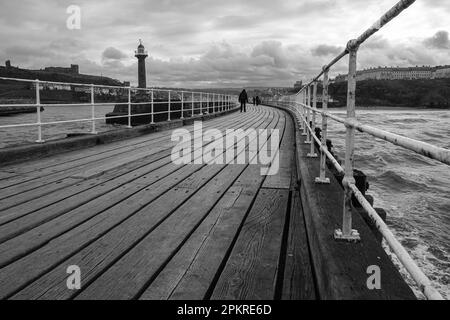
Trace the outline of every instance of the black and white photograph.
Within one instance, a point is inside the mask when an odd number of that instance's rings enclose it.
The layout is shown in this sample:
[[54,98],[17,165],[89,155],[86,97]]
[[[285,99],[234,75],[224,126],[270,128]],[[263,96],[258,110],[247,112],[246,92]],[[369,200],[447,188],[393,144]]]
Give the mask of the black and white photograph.
[[0,300],[140,301],[144,305],[159,307],[167,319],[272,319],[283,311],[299,309],[301,305],[319,308],[324,301],[411,300],[446,300],[450,298],[450,8],[449,0],[100,0],[2,0],[0,4]]

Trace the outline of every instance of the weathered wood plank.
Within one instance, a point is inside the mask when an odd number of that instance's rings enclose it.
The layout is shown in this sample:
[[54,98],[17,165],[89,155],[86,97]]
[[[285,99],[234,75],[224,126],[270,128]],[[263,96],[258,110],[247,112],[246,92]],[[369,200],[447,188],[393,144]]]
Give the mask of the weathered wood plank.
[[[164,130],[159,132],[155,132],[144,136],[103,145],[87,148],[81,151],[75,151],[49,157],[44,159],[29,161],[18,165],[14,164],[6,166],[5,170],[12,172],[15,172],[23,174],[37,172],[43,172],[42,170],[50,168],[62,163],[73,162],[93,156],[97,156],[108,152],[112,152],[115,154],[119,153],[121,149],[137,148],[141,144],[151,143],[152,141],[157,142],[162,139],[164,139],[167,134]],[[236,119],[243,118],[235,114],[231,114],[220,118],[216,118],[206,121],[205,125],[215,126],[220,123],[235,121]],[[189,130],[193,130],[193,126],[186,126],[185,128]]]
[[[119,148],[113,148],[108,151],[95,153],[87,157],[82,157],[74,162],[69,156],[77,156],[80,152],[61,155],[66,161],[59,162],[51,166],[40,169],[32,168],[36,166],[40,163],[34,163],[29,170],[30,172],[13,180],[4,180],[0,181],[0,188],[2,191],[0,198],[9,197],[13,195],[23,193],[23,191],[32,190],[60,180],[82,171],[87,170],[103,161],[113,160],[119,158],[128,152],[136,149],[138,147],[129,142],[125,145]],[[157,147],[162,145],[166,145],[166,149],[170,149],[173,145],[172,141],[167,141],[169,135],[167,131],[160,133],[160,138],[155,140],[149,138],[138,145],[140,148],[147,147],[151,150],[152,146]],[[211,126],[216,127],[217,124],[223,125],[235,123],[237,119],[230,116],[230,118],[227,117],[220,122],[205,122],[205,128]],[[252,120],[251,115],[247,115],[240,120]],[[185,128],[193,133],[193,125]],[[83,151],[82,153],[92,152],[92,148]],[[29,164],[21,164],[18,168],[25,166],[29,166]],[[102,147],[99,146],[93,149],[97,150]],[[47,159],[40,162],[45,163]]]
[[[68,178],[43,187],[24,192],[22,192],[16,196],[0,201],[1,206],[4,207],[0,212],[0,223],[5,223],[5,221],[2,222],[1,217],[10,214],[6,208],[13,212],[13,219],[30,212],[30,207],[33,212],[40,207],[44,207],[57,202],[68,197],[67,194],[72,195],[76,194],[86,189],[91,189],[102,183],[103,180],[107,181],[120,175],[128,172],[135,168],[139,169],[139,165],[143,166],[153,161],[157,161],[165,157],[170,157],[171,150],[170,149],[165,152],[154,152],[150,151],[148,157],[143,158],[139,161],[129,164],[121,166],[118,170],[111,170],[114,168],[109,168],[111,171],[101,177],[101,179],[95,179],[95,185],[89,180],[74,185],[73,178]],[[29,209],[24,213],[20,210],[24,207]],[[20,205],[21,202],[25,202],[29,199],[29,203],[24,203]],[[262,119],[263,118],[257,117],[254,121]],[[62,189],[65,187],[73,187],[69,189]],[[58,195],[61,194],[66,197],[62,198]],[[52,193],[55,189],[59,192]],[[49,196],[43,198],[44,194]],[[243,125],[247,124],[246,120]],[[155,153],[154,156],[150,154]]]
[[287,210],[289,191],[280,189],[261,189],[245,223],[229,258],[212,294],[211,299],[218,300],[265,300],[274,299],[278,272],[278,267],[281,251],[283,233]]
[[260,166],[249,166],[223,197],[186,243],[147,289],[140,298],[145,300],[168,299],[184,299],[191,300],[204,299],[209,288],[233,240],[261,185],[263,178],[260,174]]
[[[164,195],[162,200],[158,199],[158,200],[160,204],[160,208],[162,211],[171,208],[168,208],[167,201],[173,200],[173,195],[169,195],[169,196]],[[42,286],[38,285],[36,286],[35,287],[33,283],[32,289],[34,287],[35,290],[38,290],[46,287],[44,286],[46,285]],[[76,242],[75,240],[74,246],[72,250],[78,246],[78,247],[82,247],[82,245],[80,242]],[[182,193],[188,197],[189,197],[189,193],[188,195],[185,194],[189,192],[189,190],[181,189],[183,190]],[[76,239],[77,239],[82,236],[83,240],[86,238],[86,235],[84,234],[82,235],[78,235]],[[62,274],[62,275],[57,272],[56,271],[57,276],[62,276],[64,282],[64,276],[66,275]],[[51,254],[54,250],[55,249],[51,250],[46,254]],[[119,210],[114,214],[120,214],[121,211]],[[41,270],[44,269],[44,268],[41,262]],[[58,245],[54,247],[59,249],[60,245]],[[127,207],[132,204],[128,204],[124,207]],[[159,210],[157,210],[157,213],[160,214]],[[204,174],[204,171],[202,171],[202,174]],[[52,241],[52,245],[54,242],[55,241]],[[31,294],[29,291],[28,294]],[[43,250],[39,250],[37,251],[41,251]],[[39,266],[38,264],[38,268],[39,270]],[[42,248],[45,249],[45,248],[46,247]],[[69,250],[68,250],[69,252],[71,251]],[[28,258],[28,257],[29,256],[25,257]],[[61,257],[58,258],[61,259]],[[42,280],[45,281],[45,280],[46,279]],[[55,282],[58,283],[58,281]],[[170,190],[169,193],[171,192]],[[152,206],[153,208],[153,203]],[[35,275],[36,277],[36,272]]]
[[[81,263],[79,258],[84,252],[88,256],[102,254],[101,239],[112,229],[124,223],[141,210],[141,219],[148,218],[148,225],[138,225],[135,230],[130,230],[130,237],[134,237],[144,228],[150,228],[188,198],[193,192],[187,191],[179,192],[176,186],[180,179],[198,171],[198,166],[190,165],[183,168],[182,176],[179,171],[168,177],[152,188],[143,191],[113,207],[97,215],[87,223],[82,224],[53,240],[45,246],[33,252],[21,259],[3,268],[0,274],[0,281],[3,285],[0,289],[0,298],[7,296],[33,281],[47,272],[50,272],[39,279],[18,295],[18,297],[36,299],[45,292],[49,295],[56,294],[58,290],[62,290],[64,294],[74,294],[68,291],[64,284],[65,278],[64,269],[69,265]],[[120,246],[125,239],[116,237],[114,245]],[[98,253],[89,250],[99,245]],[[85,249],[71,258],[71,256],[85,247]]]
[[99,297],[106,299],[130,299],[136,296],[158,269],[176,252],[178,248],[208,213],[224,192],[242,172],[245,166],[243,165],[228,166],[204,187],[202,191],[197,192],[188,202],[181,207],[122,258],[80,294],[79,299],[95,299]]
[[[228,165],[216,176],[202,188],[190,199],[178,209],[159,226],[102,275],[76,298],[81,299],[95,299],[100,296],[105,299],[129,299],[137,295],[147,282],[180,247],[208,214],[210,210],[246,167],[245,165]],[[184,190],[193,190],[185,186]],[[111,284],[112,278],[117,279]],[[151,245],[157,242],[158,246]],[[222,166],[209,166],[213,168]],[[129,268],[130,264],[134,268]]]
[[[18,234],[44,223],[50,219],[62,216],[61,218],[54,221],[14,239],[0,246],[0,265],[11,259],[12,254],[17,255],[21,252],[31,250],[31,246],[38,247],[53,237],[93,216],[101,211],[111,207],[137,192],[149,186],[158,180],[179,169],[181,167],[172,164],[168,158],[156,162],[145,167],[145,171],[142,171],[138,176],[136,173],[119,177],[101,185],[94,190],[91,190],[69,198],[68,201],[57,203],[56,205],[44,208],[41,212],[19,219],[7,224],[0,226],[0,239],[3,241],[9,239]],[[192,183],[191,179],[187,179],[188,184]],[[4,247],[8,251],[2,251]]]
[[[68,160],[43,169],[32,171],[33,173],[21,177],[16,181],[0,181],[0,189],[2,189],[0,197],[5,198],[44,186],[50,183],[58,181],[69,176],[78,174],[81,171],[88,170],[103,163],[107,163],[112,161],[116,161],[125,155],[130,151],[134,150],[137,146],[133,145],[110,150],[110,151],[102,153],[94,154],[88,157],[81,158],[80,160],[74,161]],[[142,143],[141,148],[146,147],[152,155],[152,149],[165,145],[168,151],[175,144],[170,141],[170,135],[165,131],[159,139],[155,141],[151,140]],[[233,123],[237,120],[229,119],[225,123]],[[248,115],[242,120],[252,120]],[[188,130],[193,131],[193,127],[189,127]],[[212,124],[206,123],[206,128]]]
[[316,300],[316,296],[313,272],[310,261],[310,255],[302,207],[298,191],[294,191],[292,194],[290,213],[288,240],[286,252],[283,286],[281,299],[285,300]]

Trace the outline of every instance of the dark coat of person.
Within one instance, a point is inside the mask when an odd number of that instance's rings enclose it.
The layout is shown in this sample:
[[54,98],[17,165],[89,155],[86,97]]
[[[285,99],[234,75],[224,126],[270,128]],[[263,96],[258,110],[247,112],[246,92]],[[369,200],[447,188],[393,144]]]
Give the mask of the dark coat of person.
[[246,91],[244,89],[239,96],[239,102],[242,103],[247,103],[248,101],[248,96]]

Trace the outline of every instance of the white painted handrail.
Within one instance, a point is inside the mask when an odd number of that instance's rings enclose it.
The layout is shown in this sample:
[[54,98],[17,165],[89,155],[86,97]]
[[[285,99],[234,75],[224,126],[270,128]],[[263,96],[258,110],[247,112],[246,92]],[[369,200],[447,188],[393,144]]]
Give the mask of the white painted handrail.
[[[128,128],[132,128],[132,117],[151,116],[151,120],[148,124],[154,124],[155,119],[155,115],[167,114],[168,118],[167,121],[172,121],[171,114],[176,113],[181,113],[181,119],[184,119],[184,112],[190,112],[193,118],[196,114],[210,113],[215,113],[229,110],[237,107],[237,96],[233,95],[196,91],[191,91],[172,89],[144,88],[76,83],[47,81],[13,78],[0,77],[0,80],[7,81],[23,82],[33,84],[35,91],[35,104],[29,104],[20,103],[16,104],[0,104],[0,108],[28,107],[32,106],[36,106],[37,118],[35,123],[22,123],[6,125],[0,125],[0,129],[38,127],[36,143],[44,143],[42,135],[42,127],[54,125],[71,123],[92,122],[90,134],[97,134],[95,122],[100,120],[128,118]],[[86,88],[83,92],[90,97],[90,102],[82,103],[73,103],[51,104],[42,103],[41,95],[43,85],[50,85],[70,87],[81,87]],[[91,106],[90,117],[80,119],[57,121],[42,121],[41,107],[70,107]],[[123,96],[127,96],[127,102],[99,102],[95,101],[95,96],[96,90],[113,90],[122,91]],[[128,106],[126,115],[122,115],[107,117],[95,117],[95,110],[96,106],[122,106]],[[141,105],[150,105],[151,109],[149,113],[132,113],[132,106],[138,106]],[[144,92],[149,101],[133,102],[133,96],[140,92]],[[167,110],[155,112],[154,107],[158,105],[168,105]],[[155,101],[155,94],[159,94],[163,96],[162,101]],[[173,104],[181,105],[181,110],[173,110]],[[191,101],[184,98],[191,96]]]
[[[345,50],[332,60],[329,64],[324,66],[319,74],[310,82],[301,88],[295,95],[283,97],[273,103],[291,110],[296,116],[303,133],[307,138],[306,143],[311,143],[311,151],[307,156],[315,156],[314,142],[318,143],[321,154],[320,165],[320,176],[316,178],[315,183],[330,183],[329,179],[325,177],[326,169],[325,161],[329,159],[338,172],[345,175],[342,182],[344,189],[344,205],[342,223],[342,229],[335,230],[335,240],[354,241],[360,241],[359,233],[352,228],[352,214],[353,208],[351,198],[355,197],[368,214],[370,218],[399,260],[415,281],[427,299],[434,300],[443,300],[441,294],[432,286],[430,281],[417,265],[356,186],[353,174],[353,169],[355,130],[366,133],[374,137],[379,138],[432,159],[439,161],[450,166],[450,150],[449,150],[360,123],[356,119],[355,101],[356,95],[356,69],[358,49],[365,41],[415,2],[415,0],[401,0],[374,24],[356,39],[348,42]],[[328,112],[328,75],[331,67],[347,55],[349,55],[349,63],[347,105],[347,118],[341,118]],[[327,148],[327,124],[328,118],[341,123],[346,126],[345,159],[345,167],[343,168]],[[318,110],[316,106],[317,96],[316,88],[318,80],[323,76],[322,110]],[[317,138],[315,130],[315,117],[318,113],[322,115],[322,141]],[[313,105],[311,105],[311,88],[313,88]]]

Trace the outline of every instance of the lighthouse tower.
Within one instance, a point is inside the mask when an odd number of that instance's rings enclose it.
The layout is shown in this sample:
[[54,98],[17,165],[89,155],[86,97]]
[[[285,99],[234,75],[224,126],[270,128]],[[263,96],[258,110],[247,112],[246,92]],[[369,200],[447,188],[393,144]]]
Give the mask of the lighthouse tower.
[[138,60],[138,87],[141,88],[146,88],[146,69],[145,60],[148,56],[148,53],[142,43],[142,40],[140,40],[140,44],[135,52],[135,56]]

